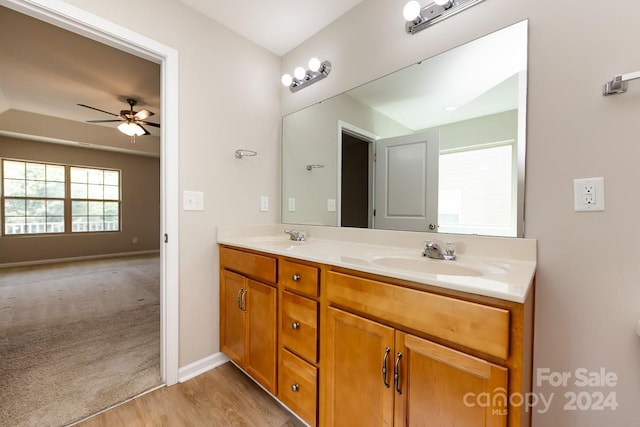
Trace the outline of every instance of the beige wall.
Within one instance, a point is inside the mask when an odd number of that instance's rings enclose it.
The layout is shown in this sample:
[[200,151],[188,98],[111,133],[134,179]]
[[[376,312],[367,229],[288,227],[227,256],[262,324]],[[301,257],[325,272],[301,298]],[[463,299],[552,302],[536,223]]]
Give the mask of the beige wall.
[[[537,393],[556,393],[550,410],[542,415],[534,410],[534,426],[628,426],[640,424],[640,340],[635,334],[635,325],[640,316],[640,268],[636,219],[640,201],[635,195],[635,182],[640,178],[638,133],[640,82],[632,83],[628,93],[603,99],[599,86],[614,74],[640,70],[637,54],[639,2],[624,0],[603,10],[601,1],[555,2],[536,0],[489,0],[414,36],[404,34],[401,12],[404,1],[369,0],[280,60],[174,1],[111,1],[71,0],[73,4],[178,49],[180,56],[180,189],[205,191],[205,212],[182,212],[180,220],[181,242],[180,267],[180,362],[182,366],[218,351],[218,288],[215,226],[220,224],[276,222],[280,215],[275,209],[266,214],[258,212],[259,195],[279,196],[279,98],[286,114],[456,45],[528,17],[530,29],[526,209],[526,237],[539,239],[536,315],[535,367],[570,372],[582,367],[592,370],[602,367],[619,375],[617,387],[600,389],[544,386],[534,388]],[[278,86],[280,71],[291,70],[297,63],[305,63],[311,55],[331,60],[334,68],[329,78],[294,95]],[[606,177],[607,211],[600,213],[575,213],[572,209],[572,179],[595,176]],[[616,411],[563,411],[566,391],[616,391],[619,406]],[[240,160],[233,159],[234,148],[250,148],[260,152],[257,157]]]
[[[179,298],[180,367],[185,366],[219,351],[218,259],[215,228],[219,225],[251,223],[271,223],[279,221],[280,120],[280,61],[278,57],[251,43],[177,1],[142,1],[114,0],[105,3],[88,0],[68,0],[71,4],[176,49],[179,56],[179,190],[204,191],[205,211],[180,211]],[[234,150],[239,148],[254,149],[259,155],[238,160],[234,156]],[[270,196],[270,212],[259,212],[260,196]]]
[[[528,115],[527,129],[526,237],[538,239],[538,259],[534,364],[536,369],[575,373],[579,367],[594,371],[602,367],[618,375],[616,387],[577,387],[573,376],[565,387],[536,386],[534,391],[548,397],[555,392],[551,407],[543,414],[533,411],[534,427],[621,426],[640,425],[640,339],[635,333],[635,326],[640,316],[640,247],[636,228],[640,199],[636,196],[640,170],[637,164],[640,157],[640,82],[631,82],[628,93],[610,97],[601,96],[601,84],[616,74],[640,70],[637,48],[640,1],[624,0],[604,10],[598,0],[556,2],[536,0],[489,0],[412,37],[404,33],[401,11],[404,1],[366,0],[349,14],[282,58],[285,71],[313,56],[330,60],[333,65],[331,75],[321,82],[296,94],[282,93],[283,113],[288,113],[466,41],[524,19],[529,19]],[[607,211],[598,213],[577,213],[573,211],[572,179],[577,178],[605,176]],[[570,411],[563,408],[568,401],[565,392],[616,392],[618,407],[615,411]]]
[[[0,157],[5,158],[104,168],[120,169],[122,182],[122,232],[106,233],[82,233],[58,235],[15,237],[0,237],[0,264],[110,254],[155,250],[159,250],[160,240],[160,166],[158,158],[140,156],[24,140],[0,137]],[[137,238],[137,243],[133,243],[133,237]]]

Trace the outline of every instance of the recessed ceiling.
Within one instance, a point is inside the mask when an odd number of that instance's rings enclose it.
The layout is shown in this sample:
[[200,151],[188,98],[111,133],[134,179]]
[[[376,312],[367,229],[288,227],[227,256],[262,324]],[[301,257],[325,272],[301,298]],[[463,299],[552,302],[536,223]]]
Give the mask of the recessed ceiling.
[[[88,124],[87,120],[114,119],[109,114],[77,106],[83,104],[118,114],[127,107],[126,98],[135,98],[138,102],[135,110],[146,109],[156,114],[147,121],[160,123],[160,65],[108,46],[4,7],[0,5],[0,39],[8,42],[0,44],[0,134],[17,137],[24,137],[51,142],[74,143],[150,155],[160,155],[159,131],[151,126],[147,128],[151,135],[137,138],[137,144],[131,144],[130,139],[115,129],[118,123]],[[256,0],[211,1],[205,0],[175,0],[198,11],[277,55],[282,55],[301,43],[363,0],[271,0],[267,2]]]
[[184,3],[197,10],[239,34],[279,56],[283,55],[306,40],[339,17],[361,2],[361,0],[219,0],[180,0]]
[[131,139],[117,130],[118,122],[111,123],[89,124],[86,120],[106,120],[118,118],[102,112],[81,107],[76,104],[86,104],[117,115],[121,110],[130,109],[125,99],[134,97],[138,102],[134,110],[146,109],[156,114],[147,121],[160,124],[160,65],[103,44],[4,7],[0,7],[0,40],[12,41],[0,44],[0,129],[3,134],[13,136],[32,136],[39,140],[95,146],[104,146],[119,150],[159,156],[159,133],[157,128],[146,126],[151,135],[138,137],[135,144],[131,144]]

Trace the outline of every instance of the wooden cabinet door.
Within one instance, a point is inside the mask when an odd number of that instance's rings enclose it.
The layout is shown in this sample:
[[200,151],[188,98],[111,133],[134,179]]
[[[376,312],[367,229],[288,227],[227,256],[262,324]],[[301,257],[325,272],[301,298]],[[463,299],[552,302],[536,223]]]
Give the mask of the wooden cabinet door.
[[220,325],[220,330],[221,350],[232,360],[239,365],[244,364],[245,342],[245,317],[241,307],[242,294],[245,288],[245,278],[238,274],[223,269],[221,275]]
[[506,410],[507,390],[507,369],[469,355],[405,333],[396,332],[396,352],[402,352],[400,367],[400,393],[395,394],[395,426],[472,427],[505,427],[507,422]]
[[247,339],[246,343],[245,368],[249,374],[273,394],[276,394],[276,363],[277,341],[276,337],[277,329],[277,292],[275,288],[249,279],[247,283],[247,291],[245,299],[247,320],[246,327]]
[[[322,345],[328,345],[326,365],[328,372],[324,374],[327,400],[325,418],[322,425],[333,426],[365,426],[369,427],[382,426],[393,426],[393,348],[394,330],[386,326],[334,308],[327,308],[327,317],[328,339]],[[382,369],[386,352],[387,382],[391,387],[385,386]]]

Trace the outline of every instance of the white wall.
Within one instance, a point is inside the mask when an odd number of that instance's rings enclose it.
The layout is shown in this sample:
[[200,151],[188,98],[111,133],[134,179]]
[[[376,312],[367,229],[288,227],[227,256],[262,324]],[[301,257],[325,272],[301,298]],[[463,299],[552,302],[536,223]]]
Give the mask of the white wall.
[[[545,414],[534,412],[534,427],[623,426],[640,425],[640,338],[635,333],[635,325],[640,316],[640,233],[636,229],[640,198],[636,196],[640,172],[640,82],[632,82],[626,94],[607,97],[601,96],[601,84],[616,74],[640,70],[637,42],[640,35],[637,19],[640,14],[640,1],[624,0],[604,7],[601,1],[489,0],[413,36],[404,33],[402,14],[403,0],[366,0],[348,14],[285,56],[282,62],[283,73],[313,56],[332,61],[332,72],[328,78],[294,95],[282,89],[283,113],[291,112],[464,42],[524,19],[529,19],[529,40],[526,209],[526,237],[538,239],[538,259],[534,367],[574,373],[579,367],[594,371],[602,367],[618,376],[617,386],[603,388],[577,387],[572,377],[566,387],[536,386],[534,391],[547,397],[555,393],[551,406]],[[599,213],[577,213],[573,211],[572,180],[578,177],[604,176],[606,180],[607,211]],[[617,411],[564,411],[565,392],[616,392]]]
[[[251,223],[272,223],[279,220],[280,121],[279,96],[279,58],[249,42],[179,2],[142,0],[134,2],[122,0],[99,2],[88,0],[70,0],[66,2],[179,50],[179,115],[180,192],[187,190],[204,191],[205,212],[180,212],[180,366],[187,365],[219,351],[218,258],[216,240],[216,226],[221,225]],[[234,149],[245,148],[257,151],[257,156],[239,160],[234,157]],[[259,199],[262,194],[271,198],[270,212],[259,213]]]

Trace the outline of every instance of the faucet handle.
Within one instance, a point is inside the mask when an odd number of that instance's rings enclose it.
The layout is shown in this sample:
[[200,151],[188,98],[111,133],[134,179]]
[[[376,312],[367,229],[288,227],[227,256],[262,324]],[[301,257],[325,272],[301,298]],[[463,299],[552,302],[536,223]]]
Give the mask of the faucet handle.
[[456,260],[455,249],[453,242],[447,242],[445,243],[444,258],[447,260]]

